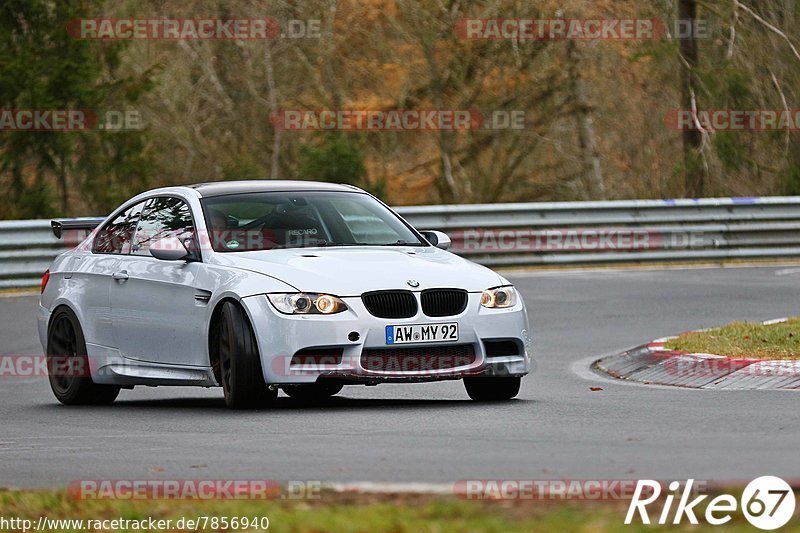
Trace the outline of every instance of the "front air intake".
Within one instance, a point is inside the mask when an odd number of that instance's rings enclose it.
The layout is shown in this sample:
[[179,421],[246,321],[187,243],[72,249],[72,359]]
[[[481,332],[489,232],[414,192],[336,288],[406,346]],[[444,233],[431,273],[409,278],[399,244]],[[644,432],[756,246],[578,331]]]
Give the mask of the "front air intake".
[[360,360],[361,367],[368,371],[400,373],[409,372],[421,372],[445,370],[472,365],[477,360],[473,344],[447,344],[441,345],[405,347],[391,348],[365,348],[361,355]]
[[392,319],[409,318],[417,315],[417,301],[412,292],[403,290],[374,291],[362,294],[362,301],[369,312],[374,316],[380,318]]
[[425,315],[431,317],[441,317],[457,315],[463,312],[467,305],[468,295],[467,291],[459,289],[429,289],[422,292],[421,297],[422,308]]

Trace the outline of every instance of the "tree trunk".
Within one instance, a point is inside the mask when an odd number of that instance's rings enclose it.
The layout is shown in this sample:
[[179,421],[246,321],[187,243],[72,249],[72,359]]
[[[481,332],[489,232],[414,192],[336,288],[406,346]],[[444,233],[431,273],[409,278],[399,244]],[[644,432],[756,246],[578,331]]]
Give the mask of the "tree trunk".
[[[697,12],[697,0],[678,0],[678,19],[684,22],[690,30],[687,35],[679,35],[679,41],[681,80],[682,109],[687,110],[692,109],[692,96],[695,92],[696,83],[695,72],[698,62],[698,54],[697,45],[694,34]],[[705,194],[707,185],[707,175],[705,167],[701,163],[702,132],[696,128],[687,128],[682,131],[685,174],[685,192],[688,197],[701,197]]]
[[59,174],[58,178],[61,198],[61,212],[64,217],[68,214],[69,196],[67,171],[66,164],[66,158],[62,151],[59,166]]
[[567,43],[568,65],[568,71],[575,111],[582,161],[582,177],[585,184],[585,199],[602,200],[606,198],[605,184],[602,174],[599,155],[595,141],[593,126],[592,109],[589,103],[585,84],[580,72],[580,55],[576,42],[572,40]]
[[[268,95],[270,106],[270,111],[274,121],[279,112],[274,76],[271,43],[267,42],[265,45],[264,55],[264,59],[268,89]],[[272,146],[270,178],[274,180],[279,178],[279,160],[281,147],[282,133],[282,128],[278,127],[273,127],[273,141]]]

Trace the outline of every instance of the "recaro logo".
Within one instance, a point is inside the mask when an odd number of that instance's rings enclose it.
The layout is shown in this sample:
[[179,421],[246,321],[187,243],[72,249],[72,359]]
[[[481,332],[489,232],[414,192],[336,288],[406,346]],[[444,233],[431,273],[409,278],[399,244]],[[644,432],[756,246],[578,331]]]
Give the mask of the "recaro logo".
[[295,236],[310,235],[314,235],[318,234],[318,230],[314,228],[308,229],[299,229],[289,230],[286,232],[290,235]]
[[[722,525],[728,523],[741,502],[741,511],[750,524],[762,530],[773,530],[783,526],[792,518],[795,508],[795,495],[790,485],[782,479],[774,476],[762,476],[751,481],[745,488],[739,502],[730,494],[717,495],[707,503],[703,516],[709,525]],[[694,508],[709,496],[699,495],[690,501],[694,479],[687,479],[681,493],[681,484],[677,481],[670,482],[657,523],[663,525],[668,524],[674,500],[678,497],[678,501],[671,523],[678,526],[685,517],[693,526],[699,524]],[[654,480],[638,480],[624,523],[630,526],[637,512],[643,524],[651,524],[647,506],[659,500],[662,492],[661,484]]]

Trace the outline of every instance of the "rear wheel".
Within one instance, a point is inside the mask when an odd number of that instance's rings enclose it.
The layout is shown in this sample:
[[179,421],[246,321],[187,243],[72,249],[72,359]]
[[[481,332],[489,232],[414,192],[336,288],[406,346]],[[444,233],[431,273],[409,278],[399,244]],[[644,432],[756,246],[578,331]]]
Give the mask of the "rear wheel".
[[232,302],[225,302],[222,307],[218,324],[217,341],[217,354],[219,362],[219,373],[227,407],[234,409],[248,409],[264,407],[270,404],[277,396],[277,390],[270,390],[264,381],[260,357],[252,327],[241,307]]
[[307,401],[317,401],[326,399],[342,391],[343,385],[329,382],[318,382],[309,384],[285,386],[283,390],[287,395],[295,399]]
[[120,388],[116,386],[95,384],[91,378],[85,340],[78,319],[69,308],[63,307],[55,311],[49,323],[46,355],[49,379],[52,391],[59,402],[68,405],[96,405],[112,403],[119,394]]
[[470,378],[464,378],[464,384],[467,392],[471,399],[478,401],[499,401],[508,400],[515,397],[519,392],[521,381],[521,377],[474,377]]

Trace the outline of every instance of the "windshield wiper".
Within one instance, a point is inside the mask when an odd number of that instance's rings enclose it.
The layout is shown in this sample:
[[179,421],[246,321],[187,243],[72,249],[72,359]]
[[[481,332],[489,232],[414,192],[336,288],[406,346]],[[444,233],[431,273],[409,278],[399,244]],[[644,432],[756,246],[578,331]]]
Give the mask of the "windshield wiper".
[[338,242],[322,240],[313,241],[306,243],[302,246],[298,247],[333,247],[356,246],[369,246],[365,243],[356,242],[352,243]]
[[329,241],[322,239],[317,240],[311,240],[293,247],[301,248],[312,247],[342,247],[365,246],[378,246],[382,247],[395,246],[421,246],[421,243],[410,243],[404,240],[399,240],[392,243],[384,243],[378,244],[359,242],[341,242]]
[[397,242],[391,243],[390,243],[379,244],[375,246],[421,246],[421,243],[410,243],[404,240],[398,240]]

